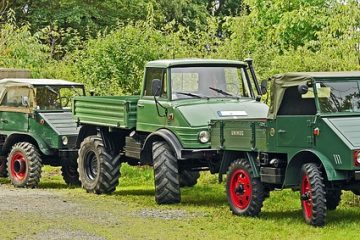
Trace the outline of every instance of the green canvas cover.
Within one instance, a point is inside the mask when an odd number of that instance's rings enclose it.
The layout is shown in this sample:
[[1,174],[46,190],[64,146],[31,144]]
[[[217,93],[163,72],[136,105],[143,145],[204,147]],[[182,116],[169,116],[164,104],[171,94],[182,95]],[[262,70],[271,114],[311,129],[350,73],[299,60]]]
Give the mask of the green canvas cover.
[[0,79],[9,78],[30,78],[31,76],[31,72],[29,70],[21,69],[2,68],[1,68],[0,69]]
[[307,82],[315,78],[320,79],[328,79],[326,80],[335,79],[345,79],[343,80],[358,78],[356,79],[360,79],[360,71],[353,71],[349,72],[297,72],[281,74],[274,75],[271,79],[270,97],[271,99],[270,107],[268,115],[268,119],[272,119],[276,118],[277,113],[280,107],[286,88],[302,85],[306,85]]

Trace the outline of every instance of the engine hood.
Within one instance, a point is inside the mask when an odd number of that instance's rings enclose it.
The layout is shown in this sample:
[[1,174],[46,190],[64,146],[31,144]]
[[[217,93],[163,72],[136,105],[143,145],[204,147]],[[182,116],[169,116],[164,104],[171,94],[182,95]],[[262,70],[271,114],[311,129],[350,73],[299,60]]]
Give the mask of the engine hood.
[[324,119],[327,124],[343,137],[344,140],[351,144],[352,148],[359,148],[360,146],[360,117],[337,117],[335,118],[330,118]]
[[180,105],[176,107],[186,120],[192,127],[207,126],[210,120],[225,119],[241,119],[258,118],[262,118],[266,119],[268,112],[268,107],[266,104],[252,100],[237,100],[229,101],[213,100],[209,100],[201,104],[187,105]]
[[77,135],[78,133],[77,125],[72,116],[71,112],[42,112],[38,114],[45,120],[45,121],[58,135],[67,136],[73,135]]

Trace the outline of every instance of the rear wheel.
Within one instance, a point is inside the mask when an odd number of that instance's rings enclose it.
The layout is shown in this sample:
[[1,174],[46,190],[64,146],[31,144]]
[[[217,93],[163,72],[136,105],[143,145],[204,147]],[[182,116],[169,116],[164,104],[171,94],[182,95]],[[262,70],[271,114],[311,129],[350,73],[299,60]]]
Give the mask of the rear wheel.
[[78,160],[77,159],[78,167],[79,177],[83,188],[90,192],[98,194],[109,193],[113,192],[119,183],[120,171],[121,162],[119,157],[112,157],[106,150],[103,143],[101,137],[94,135],[95,136],[90,136],[84,139],[80,146]]
[[37,149],[33,144],[26,142],[21,142],[15,144],[9,154],[8,159],[8,174],[12,184],[16,187],[26,187],[33,188],[37,186],[40,180],[41,176],[41,169],[42,165],[40,155]]
[[152,152],[154,164],[155,192],[155,199],[158,204],[168,204],[179,203],[181,199],[180,194],[180,188],[178,168],[177,158],[175,156],[173,152],[167,143],[163,141],[155,142],[153,144]]
[[7,177],[8,175],[7,168],[6,164],[7,166],[7,158],[3,156],[1,156],[0,159],[0,177]]
[[301,171],[301,180],[300,193],[301,203],[303,211],[303,215],[306,222],[307,223],[314,226],[322,226],[325,224],[326,208],[326,198],[325,187],[323,179],[321,172],[318,168],[314,163],[303,164]]
[[239,159],[232,163],[229,168],[227,175],[227,183],[226,185],[227,197],[232,213],[236,215],[253,216],[258,216],[261,210],[265,196],[264,191],[263,185],[259,178],[255,178],[251,167],[248,161],[244,159]]
[[197,181],[200,176],[200,175],[199,171],[182,170],[179,174],[179,181],[180,187],[192,187],[196,185],[197,183]]
[[79,179],[79,174],[77,170],[77,162],[72,160],[67,160],[70,162],[63,163],[62,167],[61,168],[62,175],[65,182],[68,186],[80,186],[81,184],[80,180]]
[[326,192],[326,202],[327,210],[335,210],[339,204],[341,200],[341,196],[342,194],[341,189],[327,189]]

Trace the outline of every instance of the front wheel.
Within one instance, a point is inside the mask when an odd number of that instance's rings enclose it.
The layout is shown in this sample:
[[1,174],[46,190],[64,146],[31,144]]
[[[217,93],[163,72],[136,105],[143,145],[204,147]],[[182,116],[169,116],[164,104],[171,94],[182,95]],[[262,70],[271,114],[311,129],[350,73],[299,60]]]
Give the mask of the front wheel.
[[37,149],[33,144],[26,142],[21,142],[15,144],[10,152],[8,156],[8,174],[12,184],[16,187],[24,187],[33,188],[37,186],[40,180],[41,176],[41,171],[42,165],[40,155]]
[[106,150],[104,146],[103,141],[99,136],[94,135],[86,138],[84,140],[81,144],[79,151],[77,163],[78,163],[78,167],[79,177],[83,188],[90,192],[98,194],[109,193],[113,192],[119,183],[120,171],[120,166],[121,166],[119,157],[112,157]]
[[321,172],[318,168],[314,163],[303,164],[301,171],[301,176],[300,195],[303,214],[306,223],[315,226],[322,226],[325,224],[326,208],[327,210],[326,197],[325,186],[323,178]]
[[81,184],[80,180],[79,179],[79,174],[77,170],[77,162],[74,160],[68,160],[68,162],[62,164],[61,170],[63,178],[65,182],[68,186],[80,186]]
[[243,159],[239,159],[232,163],[229,168],[227,175],[227,183],[226,185],[227,197],[232,213],[236,215],[251,216],[258,216],[261,210],[263,203],[265,194],[264,193],[264,188],[259,178],[255,178],[251,166],[247,160]]
[[159,204],[168,204],[179,203],[181,199],[179,178],[178,167],[177,159],[169,145],[166,142],[161,141],[155,142],[153,144],[152,152],[154,164],[155,192],[155,201]]
[[179,181],[180,187],[192,187],[196,185],[197,183],[197,181],[200,176],[200,175],[199,171],[182,170],[179,174]]

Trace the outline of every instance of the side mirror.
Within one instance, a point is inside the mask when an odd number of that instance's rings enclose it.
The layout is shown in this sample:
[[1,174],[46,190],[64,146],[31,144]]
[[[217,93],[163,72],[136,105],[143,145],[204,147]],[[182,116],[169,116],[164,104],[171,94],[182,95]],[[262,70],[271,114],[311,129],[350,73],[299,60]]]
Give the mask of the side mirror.
[[267,82],[269,81],[265,80],[262,80],[261,83],[260,90],[261,88],[261,93],[262,95],[267,93]]
[[161,80],[159,79],[153,79],[152,82],[152,95],[155,96],[160,96],[161,92],[161,86],[162,88]]
[[308,91],[308,86],[306,85],[299,85],[298,87],[298,91],[300,95],[306,94]]
[[27,107],[29,106],[29,100],[28,96],[21,96],[21,100],[22,106]]

